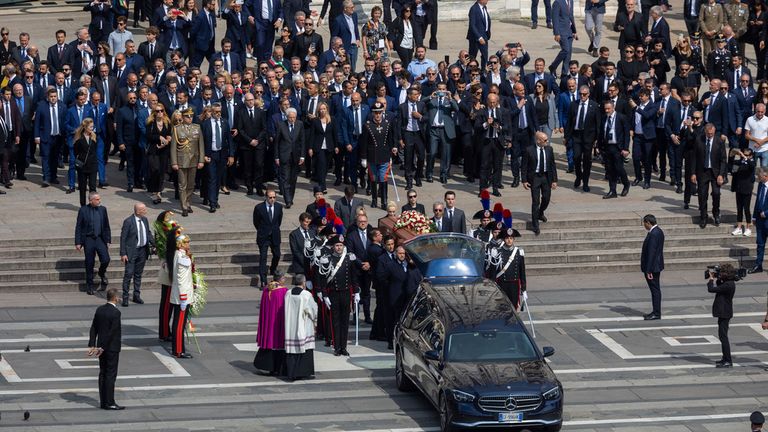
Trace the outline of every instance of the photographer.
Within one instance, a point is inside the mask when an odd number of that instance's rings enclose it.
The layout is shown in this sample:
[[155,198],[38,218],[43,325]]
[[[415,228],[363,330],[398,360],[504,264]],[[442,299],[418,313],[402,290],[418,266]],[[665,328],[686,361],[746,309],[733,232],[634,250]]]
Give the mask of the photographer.
[[732,368],[732,363],[730,347],[728,336],[729,322],[733,315],[733,307],[732,302],[735,291],[735,282],[737,279],[736,269],[730,263],[726,263],[719,266],[719,272],[717,267],[708,269],[707,271],[708,281],[708,292],[716,294],[712,309],[713,316],[718,318],[718,336],[721,342],[722,359],[716,363],[716,368]]

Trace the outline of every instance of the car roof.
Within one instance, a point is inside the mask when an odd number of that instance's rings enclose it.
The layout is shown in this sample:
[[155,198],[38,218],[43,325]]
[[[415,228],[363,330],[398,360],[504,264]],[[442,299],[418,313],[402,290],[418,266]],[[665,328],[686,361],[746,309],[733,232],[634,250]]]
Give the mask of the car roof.
[[519,329],[524,327],[521,321],[515,312],[512,303],[493,281],[483,278],[477,278],[472,280],[462,281],[454,284],[434,283],[439,281],[425,280],[421,285],[434,302],[436,311],[443,319],[446,332],[459,331],[485,330],[503,328],[512,328]]

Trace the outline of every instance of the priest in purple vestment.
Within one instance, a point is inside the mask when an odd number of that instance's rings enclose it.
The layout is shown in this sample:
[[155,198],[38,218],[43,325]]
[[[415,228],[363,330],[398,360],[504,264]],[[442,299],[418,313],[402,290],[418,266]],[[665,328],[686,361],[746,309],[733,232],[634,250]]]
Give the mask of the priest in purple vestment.
[[258,350],[253,363],[255,368],[260,371],[272,375],[280,375],[284,369],[285,351],[285,299],[287,288],[284,283],[284,273],[280,270],[276,270],[274,280],[268,284],[262,295],[260,306],[257,339]]

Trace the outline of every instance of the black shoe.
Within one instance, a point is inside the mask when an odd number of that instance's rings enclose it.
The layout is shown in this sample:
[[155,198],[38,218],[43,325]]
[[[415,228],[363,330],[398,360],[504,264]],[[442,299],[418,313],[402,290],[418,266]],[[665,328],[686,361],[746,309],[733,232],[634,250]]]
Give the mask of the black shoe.
[[425,182],[432,183],[433,181],[433,180],[431,176],[427,176],[425,180],[427,181]]
[[546,26],[548,29],[552,29],[553,28],[553,24],[551,23],[547,23]]
[[125,166],[124,162],[120,162],[118,168],[119,171],[123,171],[125,167]]
[[124,298],[121,304],[122,304],[123,307],[129,307],[129,303],[128,298]]
[[617,196],[616,192],[609,192],[602,196],[603,199],[610,199],[617,198]]
[[193,210],[190,206],[190,208],[187,208],[187,212],[191,214],[192,212],[193,214]]
[[474,183],[475,179],[473,177],[469,176],[468,176],[466,180],[469,184]]
[[569,173],[569,174],[574,172],[574,168],[570,167],[568,167],[566,172]]
[[163,201],[159,198],[154,198],[156,199],[153,199],[152,203],[155,205],[159,204]]
[[58,179],[54,179],[49,183],[57,185],[61,183],[60,182]]
[[144,304],[144,301],[139,297],[141,296],[133,296],[132,302],[139,304]]
[[500,197],[501,195],[497,188],[493,188],[492,194],[493,196]]
[[203,199],[202,203],[204,206],[209,205],[209,200],[207,199]]
[[533,228],[533,231],[536,236],[540,235],[540,229],[538,227],[534,227],[536,228]]
[[685,210],[689,209],[689,203],[684,203],[683,209],[687,209]]
[[94,295],[94,292],[92,287],[88,287],[86,292],[88,296],[89,295]]
[[733,366],[732,362],[728,361],[719,361],[715,363],[717,369],[718,368],[732,368]]
[[345,349],[341,349],[340,351],[341,355],[345,356],[349,356],[350,355],[349,352]]
[[387,346],[388,351],[389,350],[393,350],[394,347],[393,346],[392,342],[389,342]]
[[216,211],[216,207],[215,205],[211,205],[209,209],[209,213],[215,213]]
[[340,178],[336,178],[335,183],[334,181],[334,186],[338,186],[341,185],[342,182]]
[[574,182],[573,188],[576,189],[580,187],[581,185],[581,179],[579,179],[577,178]]
[[637,178],[634,181],[633,179],[632,186],[636,186],[639,185],[642,181],[641,179]]
[[339,357],[337,356],[341,356],[341,351],[339,350],[334,350],[334,354],[332,355]]
[[630,189],[630,188],[629,184],[628,184],[624,186],[620,194],[621,197],[627,196]]
[[658,173],[659,171],[658,166],[654,164],[652,167],[653,174],[654,173]]
[[41,185],[42,188],[46,188],[50,186],[49,182],[43,181]]
[[512,182],[511,185],[513,188],[517,188],[519,186],[520,182],[519,178],[518,177],[514,177]]
[[132,186],[128,186],[126,190],[128,193],[132,193],[133,192],[133,188]]
[[246,193],[246,195],[251,196],[255,193],[254,192],[252,188],[249,188]]
[[548,220],[548,218],[542,213],[541,213],[538,218],[539,221],[546,223]]
[[[0,195],[2,195],[6,194],[6,192],[1,190],[0,191]],[[69,193],[68,191],[67,193]]]
[[68,194],[70,194],[76,191],[75,190],[74,188],[68,188],[65,193]]
[[660,320],[662,316],[651,313],[651,314],[646,315],[644,316],[644,320]]
[[[503,184],[498,184],[496,187],[501,190],[505,188]],[[513,181],[514,183],[514,180]]]
[[699,224],[699,227],[703,229],[706,228],[707,224],[707,218],[702,218]]
[[183,359],[190,359],[194,357],[190,354],[186,353],[180,353],[181,354],[177,354],[175,357]]
[[263,188],[259,188],[256,190],[256,194],[260,197],[262,197],[266,194],[265,193]]
[[535,21],[533,24],[532,22],[531,29],[535,29],[537,28],[537,24]]
[[405,189],[408,190],[412,189],[413,187],[412,181],[408,180],[406,184]]
[[415,183],[416,187],[420,187],[422,186],[422,182],[420,178],[417,178],[415,181]]
[[761,266],[757,265],[747,271],[750,274],[758,273],[762,273],[763,272],[763,268]]
[[643,189],[650,189],[651,187],[650,182],[645,182],[643,185]]
[[28,180],[27,179],[27,177],[23,175],[18,175],[17,178],[17,180],[24,181]]
[[125,407],[114,404],[116,405],[111,405],[102,407],[102,409],[107,410],[124,410],[125,408]]
[[102,288],[103,289],[107,288],[106,287],[109,283],[109,281],[106,275],[102,276],[100,276],[100,284]]
[[666,175],[662,173],[659,178],[659,181],[662,182],[662,183],[666,181]]
[[286,203],[285,207],[286,209],[290,209],[292,207],[293,203]]
[[669,185],[671,186],[675,186],[676,184],[677,183],[673,180],[675,179],[670,179]]
[[188,215],[188,213],[186,209],[185,209],[183,210],[182,211],[182,217],[187,217]]
[[713,221],[715,226],[718,227],[720,224],[720,220],[719,216],[715,216],[714,218],[713,216]]
[[675,190],[676,193],[679,194],[683,193],[683,190],[681,186],[679,185],[678,184]]
[[373,324],[373,322],[371,318],[365,318],[364,322],[367,324]]
[[582,190],[585,192],[590,192],[590,187],[586,185],[584,185]]
[[594,50],[594,46],[592,42],[590,42],[588,49],[589,53],[590,52]]

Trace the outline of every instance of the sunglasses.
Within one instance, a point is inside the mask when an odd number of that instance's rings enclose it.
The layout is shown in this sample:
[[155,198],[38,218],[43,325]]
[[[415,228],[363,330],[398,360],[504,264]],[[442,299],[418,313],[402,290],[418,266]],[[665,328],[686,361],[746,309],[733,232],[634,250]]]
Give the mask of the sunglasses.
[[254,94],[262,94],[265,92],[263,91],[254,91]]
[[694,116],[693,119],[696,120],[701,120],[702,118],[703,117],[698,117]]
[[2,36],[7,36],[10,34],[8,33],[4,33],[0,34]]
[[161,114],[165,111],[161,110],[155,110],[155,113],[157,113]]
[[634,53],[634,51],[632,50],[625,50],[625,53]]
[[750,81],[747,79],[743,79],[739,81],[743,83],[745,82],[747,83]]
[[438,212],[443,212],[443,209],[433,209],[433,212],[437,213]]
[[498,64],[498,62],[496,61],[490,61],[489,64]]
[[310,23],[305,23],[305,27],[311,27],[314,25]]
[[409,198],[414,198],[414,199],[418,197],[415,195],[409,195],[408,198],[411,199]]

